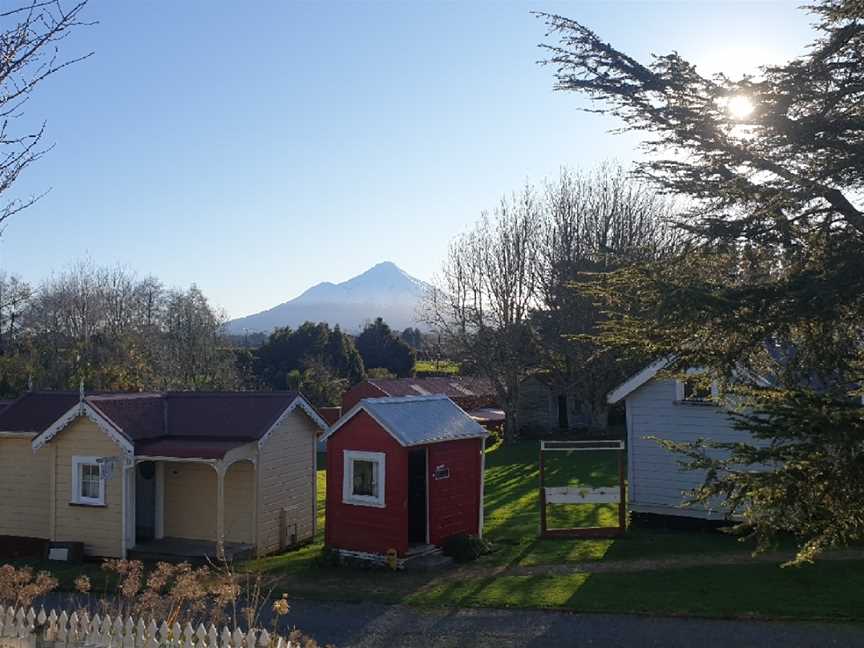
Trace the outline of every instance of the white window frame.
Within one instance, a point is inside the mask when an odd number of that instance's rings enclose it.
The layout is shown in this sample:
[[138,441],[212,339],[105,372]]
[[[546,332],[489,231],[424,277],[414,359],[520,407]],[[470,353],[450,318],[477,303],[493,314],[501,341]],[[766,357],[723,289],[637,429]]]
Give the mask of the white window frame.
[[[105,506],[105,480],[102,466],[98,461],[98,457],[84,456],[72,456],[72,492],[71,503],[80,505],[97,506]],[[89,497],[85,497],[81,495],[81,467],[85,465],[92,465],[98,468],[100,477],[99,482],[99,496],[95,498]]]
[[717,381],[712,381],[710,385],[710,399],[689,399],[685,398],[685,381],[676,380],[676,402],[681,404],[698,405],[716,405],[719,394],[719,387]]
[[[386,453],[365,451],[343,450],[343,503],[352,505],[367,506],[379,508],[385,508],[386,478]],[[378,496],[357,495],[353,493],[354,476],[353,471],[355,461],[362,461],[371,462],[376,466],[372,469],[377,471],[375,475],[378,492]]]

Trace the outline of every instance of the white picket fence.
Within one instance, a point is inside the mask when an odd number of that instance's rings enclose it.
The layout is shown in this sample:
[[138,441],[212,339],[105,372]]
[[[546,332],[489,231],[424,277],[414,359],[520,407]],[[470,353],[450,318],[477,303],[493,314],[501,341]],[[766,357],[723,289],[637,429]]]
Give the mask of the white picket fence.
[[0,648],[252,648],[301,648],[298,644],[278,635],[273,635],[266,630],[251,629],[245,632],[238,628],[224,627],[220,630],[212,624],[207,627],[200,623],[196,629],[189,622],[182,627],[178,622],[171,625],[138,619],[94,615],[90,616],[86,611],[79,613],[62,611],[59,615],[53,610],[46,614],[44,609],[37,610],[11,607],[5,610],[0,607]]

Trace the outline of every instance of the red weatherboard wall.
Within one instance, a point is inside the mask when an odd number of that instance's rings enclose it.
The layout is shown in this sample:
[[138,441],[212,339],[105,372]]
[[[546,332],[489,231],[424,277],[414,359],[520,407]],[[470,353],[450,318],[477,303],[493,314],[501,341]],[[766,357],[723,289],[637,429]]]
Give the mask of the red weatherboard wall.
[[[335,548],[373,553],[383,553],[394,547],[402,556],[408,549],[407,487],[407,451],[384,430],[364,411],[360,411],[327,440],[327,489],[325,539],[327,545]],[[382,452],[386,454],[385,508],[343,504],[342,499],[343,471],[343,450]]]
[[[392,548],[404,556],[408,548],[408,452],[364,411],[360,411],[327,440],[327,491],[325,540],[327,545],[334,548],[381,554]],[[439,545],[450,536],[458,534],[478,534],[479,528],[482,441],[478,438],[437,443],[425,446],[428,452],[429,538],[432,544]],[[342,503],[344,450],[383,452],[386,456],[385,509]],[[450,472],[446,479],[434,479],[436,467],[444,465]]]
[[364,380],[351,388],[344,393],[342,397],[342,412],[346,413],[361,400],[365,398],[372,398],[385,397],[388,395],[377,387]]
[[[481,439],[468,439],[428,445],[429,524],[430,542],[434,545],[439,545],[448,537],[459,534],[478,534],[479,528],[481,469]],[[449,470],[449,478],[438,480],[434,479],[435,468],[440,465],[445,465]]]

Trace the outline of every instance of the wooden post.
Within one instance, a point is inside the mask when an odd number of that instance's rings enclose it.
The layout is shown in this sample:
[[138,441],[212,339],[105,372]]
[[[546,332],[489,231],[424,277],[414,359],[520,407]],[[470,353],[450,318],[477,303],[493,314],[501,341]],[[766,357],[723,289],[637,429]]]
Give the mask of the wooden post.
[[619,529],[623,534],[626,529],[626,514],[627,510],[626,501],[626,480],[625,459],[626,448],[619,449],[618,458],[620,495],[619,504]]
[[259,496],[258,489],[258,481],[257,477],[259,472],[259,461],[260,451],[251,462],[253,471],[253,486],[251,514],[251,535],[253,543],[255,547],[255,554],[257,557],[258,539],[257,523],[258,513],[258,500]]
[[225,548],[224,544],[225,532],[224,487],[225,468],[221,463],[215,466],[217,477],[217,513],[216,532],[217,558],[221,560],[225,559]]
[[545,536],[547,532],[547,510],[545,488],[544,454],[543,451],[543,441],[540,441],[539,464],[539,469],[540,491],[539,495],[541,511],[541,536]]

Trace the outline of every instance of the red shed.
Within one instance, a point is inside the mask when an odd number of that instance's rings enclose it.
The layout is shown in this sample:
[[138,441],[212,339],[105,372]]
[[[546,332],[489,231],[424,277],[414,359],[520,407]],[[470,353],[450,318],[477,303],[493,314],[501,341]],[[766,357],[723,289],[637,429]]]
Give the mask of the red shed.
[[433,396],[369,398],[361,400],[336,423],[327,434],[327,460],[326,545],[332,548],[360,554],[384,554],[393,548],[402,558],[412,546],[440,545],[449,537],[461,534],[482,534],[485,430],[446,396]]

